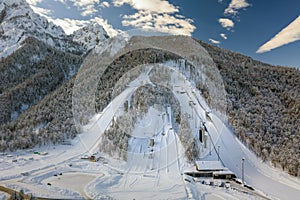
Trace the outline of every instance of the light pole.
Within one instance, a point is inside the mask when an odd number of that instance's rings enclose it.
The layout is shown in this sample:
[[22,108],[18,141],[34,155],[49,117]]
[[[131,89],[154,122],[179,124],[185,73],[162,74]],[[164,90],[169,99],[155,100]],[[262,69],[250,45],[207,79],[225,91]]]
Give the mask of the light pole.
[[242,183],[244,186],[244,163],[245,159],[243,156],[242,161]]
[[218,145],[218,161],[220,161],[220,145]]

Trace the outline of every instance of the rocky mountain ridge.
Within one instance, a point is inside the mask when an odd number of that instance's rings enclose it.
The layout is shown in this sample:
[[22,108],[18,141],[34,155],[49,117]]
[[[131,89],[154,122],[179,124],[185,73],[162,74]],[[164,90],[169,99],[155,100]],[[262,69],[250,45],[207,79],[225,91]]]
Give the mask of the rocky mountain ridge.
[[89,51],[109,38],[105,30],[99,25],[94,23],[87,26],[71,35],[66,35],[61,27],[57,26],[50,22],[44,17],[40,16],[34,12],[25,0],[3,0],[0,4],[0,103],[0,115],[1,113],[0,123],[6,123],[14,120],[33,105],[42,100],[46,95],[55,90],[74,75],[75,75],[88,51]]
[[33,37],[42,42],[52,47],[62,51],[80,55],[84,54],[91,49],[105,40],[109,37],[104,28],[97,24],[90,24],[71,35],[66,35],[62,28],[50,22],[44,17],[36,14],[25,0],[5,0],[0,3],[0,59],[6,57],[14,52],[21,47],[24,41],[29,37]]

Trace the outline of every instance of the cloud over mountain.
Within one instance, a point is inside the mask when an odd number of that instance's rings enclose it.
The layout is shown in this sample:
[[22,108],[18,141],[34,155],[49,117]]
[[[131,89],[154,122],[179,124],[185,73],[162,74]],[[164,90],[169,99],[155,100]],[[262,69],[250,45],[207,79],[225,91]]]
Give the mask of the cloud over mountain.
[[123,26],[131,26],[135,28],[139,28],[147,30],[165,32],[172,34],[185,35],[191,35],[196,28],[193,24],[193,20],[186,18],[183,16],[178,14],[179,12],[179,8],[165,0],[146,0],[142,1],[136,0],[114,0],[113,2],[115,6],[122,6],[126,4],[130,5],[133,9],[137,11],[136,13],[128,15],[124,15],[122,23]]
[[[26,0],[36,12],[44,16],[49,20],[63,27],[66,33],[70,34],[74,31],[79,29],[89,21],[97,21],[101,23],[100,25],[104,26],[108,33],[112,33],[115,34],[118,30],[113,29],[112,25],[102,15],[104,9],[110,9],[117,12],[114,16],[112,13],[109,17],[115,16],[115,20],[119,18],[122,26],[149,31],[155,31],[179,35],[191,35],[196,28],[193,24],[193,20],[181,15],[179,7],[171,3],[167,0],[113,0],[109,1],[99,0],[51,0],[47,3],[54,1],[58,4],[60,3],[62,7],[60,9],[69,11],[64,13],[59,13],[59,15],[54,16],[52,8],[45,7],[46,0]],[[118,9],[123,9],[126,11],[118,15]],[[130,11],[129,13],[126,5],[131,7]],[[67,13],[72,9],[70,15]],[[73,17],[76,12],[76,18]]]
[[213,39],[210,38],[209,41],[213,44],[220,44],[221,42],[217,40]]

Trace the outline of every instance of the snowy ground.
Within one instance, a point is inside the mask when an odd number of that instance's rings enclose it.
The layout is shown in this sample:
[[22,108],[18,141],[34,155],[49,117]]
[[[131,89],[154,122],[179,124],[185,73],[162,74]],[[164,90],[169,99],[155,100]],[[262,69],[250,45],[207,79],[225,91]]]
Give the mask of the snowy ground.
[[5,200],[9,197],[8,196],[6,193],[2,192],[0,192],[0,200]]
[[[144,199],[183,199],[186,197],[185,186],[181,174],[181,164],[179,147],[179,141],[177,136],[173,129],[169,120],[167,117],[170,113],[162,113],[152,108],[150,108],[148,113],[142,121],[137,126],[133,133],[134,136],[129,140],[129,150],[127,156],[127,163],[119,170],[122,170],[124,174],[120,176],[117,184],[108,188],[109,194],[113,195],[114,198],[121,199],[125,197],[127,198]],[[153,147],[149,145],[150,138],[154,139],[154,143]],[[103,187],[103,185],[98,185],[99,189]]]
[[[128,88],[112,101],[102,113],[95,116],[87,126],[83,127],[83,133],[69,143],[70,145],[47,146],[25,151],[19,151],[6,155],[0,155],[0,166],[1,170],[0,181],[1,185],[17,190],[23,189],[27,193],[32,193],[36,196],[52,198],[77,199],[87,198],[96,199],[110,197],[118,199],[230,199],[260,199],[256,196],[242,193],[235,190],[206,185],[183,174],[187,170],[194,170],[194,166],[186,161],[183,155],[184,149],[179,140],[178,134],[172,126],[171,108],[169,106],[164,112],[151,107],[143,119],[139,119],[129,141],[129,148],[126,161],[114,159],[98,151],[101,135],[107,128],[115,115],[122,107],[127,99],[143,84],[150,83],[148,74],[144,73],[128,85]],[[213,147],[220,146],[220,156],[226,167],[241,177],[241,159],[245,157],[245,178],[246,182],[274,199],[297,199],[300,195],[300,181],[263,163],[239,141],[217,116],[210,112],[209,117],[205,113],[210,110],[204,100],[194,86],[173,68],[171,83],[174,95],[180,103],[181,109],[187,114],[192,130],[196,136],[202,122],[206,122],[206,126],[213,142],[209,142],[208,148],[201,147],[201,160],[218,160]],[[97,163],[81,159],[82,156],[93,154],[101,158]],[[38,155],[33,153],[37,152],[48,152],[48,155]],[[150,145],[150,139],[154,139],[154,146]],[[0,193],[0,198],[6,198],[4,194]]]

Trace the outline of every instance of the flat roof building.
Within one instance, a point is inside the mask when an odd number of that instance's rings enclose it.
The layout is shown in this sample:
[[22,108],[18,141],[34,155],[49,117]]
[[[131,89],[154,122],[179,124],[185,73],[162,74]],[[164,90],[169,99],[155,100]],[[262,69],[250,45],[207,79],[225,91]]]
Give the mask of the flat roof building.
[[196,169],[199,171],[218,171],[229,170],[223,166],[220,161],[196,161]]
[[216,171],[211,174],[213,174],[213,178],[216,179],[231,179],[236,178],[235,174],[231,171],[227,169],[228,170],[220,171]]
[[219,161],[196,161],[196,168],[197,172],[191,172],[186,174],[197,177],[212,177],[216,179],[229,179],[236,178],[235,174],[227,168],[223,166],[221,162]]

